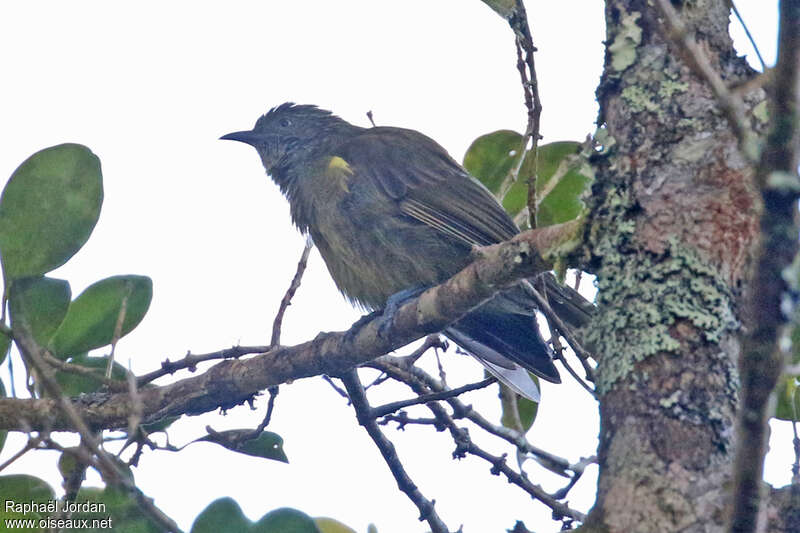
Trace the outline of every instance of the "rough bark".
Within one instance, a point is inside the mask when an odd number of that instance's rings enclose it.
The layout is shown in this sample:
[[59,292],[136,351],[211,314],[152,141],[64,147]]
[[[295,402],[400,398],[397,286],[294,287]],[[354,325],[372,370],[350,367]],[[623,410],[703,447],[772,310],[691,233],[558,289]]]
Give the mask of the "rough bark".
[[800,485],[791,485],[778,489],[774,489],[769,492],[769,506],[766,511],[767,525],[766,530],[770,533],[792,533],[800,531]]
[[[598,92],[601,125],[609,139],[596,159],[597,173],[589,231],[590,262],[598,278],[600,317],[589,336],[601,362],[597,372],[601,419],[598,498],[584,529],[613,532],[722,532],[725,520],[726,485],[729,481],[738,381],[736,362],[739,349],[736,336],[742,320],[737,309],[748,274],[758,230],[759,200],[752,182],[753,171],[737,148],[737,141],[705,83],[694,76],[665,36],[654,7],[645,0],[606,0],[607,48],[604,74]],[[740,83],[753,75],[742,59],[736,57],[728,33],[728,6],[724,0],[695,0],[676,7],[727,84]]]

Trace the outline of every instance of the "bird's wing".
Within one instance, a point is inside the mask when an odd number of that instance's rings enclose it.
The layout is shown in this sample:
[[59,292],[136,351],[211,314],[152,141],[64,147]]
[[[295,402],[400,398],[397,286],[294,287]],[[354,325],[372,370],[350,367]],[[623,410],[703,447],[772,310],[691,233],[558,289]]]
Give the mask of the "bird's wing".
[[377,127],[366,130],[340,147],[338,153],[347,163],[353,172],[370,177],[380,190],[398,202],[401,212],[471,246],[493,244],[510,238],[518,232],[517,227],[487,189],[469,174],[435,141],[416,131],[397,128]]

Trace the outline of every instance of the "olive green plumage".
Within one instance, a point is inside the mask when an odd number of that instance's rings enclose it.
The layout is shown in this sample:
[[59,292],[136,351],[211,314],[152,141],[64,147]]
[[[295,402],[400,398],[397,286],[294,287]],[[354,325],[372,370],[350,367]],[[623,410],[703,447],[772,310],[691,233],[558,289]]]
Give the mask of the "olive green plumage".
[[[292,220],[301,231],[310,233],[340,291],[352,302],[369,309],[381,309],[390,297],[398,292],[436,285],[468,265],[473,245],[486,245],[506,240],[519,231],[488,190],[470,175],[436,142],[417,131],[388,127],[359,128],[317,107],[287,103],[272,109],[258,120],[253,130],[233,133],[222,137],[255,146],[266,169],[290,203]],[[551,352],[540,336],[534,320],[535,305],[519,287],[495,297],[444,332],[487,366],[489,370],[523,394],[538,397],[537,389],[517,364],[552,382],[560,379],[551,359]],[[556,293],[562,290],[548,277],[558,304],[565,300]]]

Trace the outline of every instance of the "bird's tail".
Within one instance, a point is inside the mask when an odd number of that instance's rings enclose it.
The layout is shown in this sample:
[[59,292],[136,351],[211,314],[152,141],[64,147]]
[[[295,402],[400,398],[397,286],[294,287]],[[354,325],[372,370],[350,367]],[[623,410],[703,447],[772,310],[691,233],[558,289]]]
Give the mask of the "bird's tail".
[[518,393],[538,402],[538,388],[527,373],[527,370],[548,381],[560,384],[560,376],[552,361],[553,353],[540,334],[533,315],[503,312],[494,308],[491,303],[475,310],[444,331],[446,335],[481,362],[491,373]]
[[[520,286],[498,295],[445,330],[446,335],[481,362],[491,373],[517,393],[537,402],[539,397],[538,387],[530,377],[528,372],[548,381],[560,384],[560,376],[553,362],[553,352],[541,335],[535,319],[535,305],[530,297]],[[545,294],[549,304],[562,320],[574,328],[586,326],[594,311],[594,306],[573,289],[560,284],[552,274],[546,272],[533,282]]]

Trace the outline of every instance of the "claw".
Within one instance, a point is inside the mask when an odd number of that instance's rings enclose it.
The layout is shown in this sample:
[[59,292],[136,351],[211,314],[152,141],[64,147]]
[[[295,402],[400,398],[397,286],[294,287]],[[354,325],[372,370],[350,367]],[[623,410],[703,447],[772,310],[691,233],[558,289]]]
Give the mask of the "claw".
[[380,322],[378,330],[378,335],[383,338],[386,338],[387,331],[393,320],[396,312],[406,302],[418,296],[428,288],[426,287],[413,287],[391,295],[388,299],[380,317],[378,319]]

